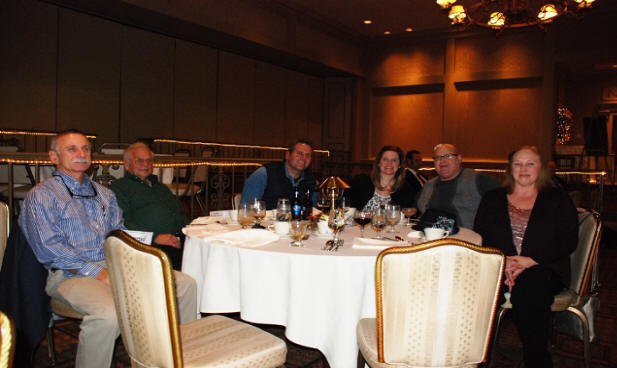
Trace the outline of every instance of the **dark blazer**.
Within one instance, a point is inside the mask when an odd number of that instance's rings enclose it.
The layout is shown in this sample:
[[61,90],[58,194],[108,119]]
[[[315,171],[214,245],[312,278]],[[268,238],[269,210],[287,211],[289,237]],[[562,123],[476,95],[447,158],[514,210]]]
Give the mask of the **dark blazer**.
[[15,355],[14,366],[19,367],[30,366],[34,351],[41,340],[45,335],[51,316],[49,305],[49,297],[45,291],[47,272],[42,265],[36,258],[30,246],[15,220],[12,227],[3,261],[2,269],[0,273],[0,309],[13,319],[17,332],[17,343]]
[[[418,179],[410,170],[407,169],[405,170],[406,180],[409,185],[412,197],[415,199],[418,194],[421,190],[422,189],[422,185]],[[418,173],[418,175],[423,175],[419,173]]]
[[[348,191],[348,197],[350,200],[351,207],[358,209],[362,209],[366,204],[374,195],[375,188],[369,176],[365,174],[361,174],[354,177],[350,182],[351,187]],[[400,205],[402,209],[408,207],[413,207],[414,201],[414,196],[408,183],[404,180],[401,188],[391,194],[391,203]]]
[[[553,188],[549,188],[539,193],[531,213],[523,240],[521,254],[531,258],[540,264],[553,270],[560,278],[564,286],[568,286],[570,281],[570,254],[576,249],[578,241],[578,222],[576,209],[571,200],[564,192]],[[497,188],[486,193],[482,199],[475,218],[474,230],[482,236],[483,245],[501,249],[506,256],[517,255],[513,241],[508,209],[507,192],[505,188]]]

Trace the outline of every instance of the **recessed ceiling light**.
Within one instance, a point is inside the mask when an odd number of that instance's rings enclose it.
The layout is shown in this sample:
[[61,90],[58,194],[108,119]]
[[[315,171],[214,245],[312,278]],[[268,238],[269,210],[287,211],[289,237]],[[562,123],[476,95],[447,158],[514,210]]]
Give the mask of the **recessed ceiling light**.
[[410,27],[409,27],[404,30],[407,32],[411,32],[414,30]]
[[367,19],[363,21],[363,23],[369,25],[367,24],[372,24],[372,20],[368,19]]
[[385,31],[384,34],[387,35],[391,34],[391,31]]

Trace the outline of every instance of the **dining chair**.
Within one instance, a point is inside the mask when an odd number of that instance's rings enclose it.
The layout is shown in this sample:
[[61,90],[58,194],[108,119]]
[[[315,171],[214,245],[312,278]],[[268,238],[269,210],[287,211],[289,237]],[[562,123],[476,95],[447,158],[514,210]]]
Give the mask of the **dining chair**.
[[50,297],[50,305],[51,315],[47,331],[47,341],[48,357],[51,367],[65,362],[58,362],[55,345],[55,325],[57,322],[69,319],[78,320],[83,320],[84,315],[75,310],[68,304],[56,298]]
[[16,338],[15,329],[13,324],[11,320],[4,312],[0,311],[0,368],[8,368],[12,367],[14,355]]
[[286,345],[282,340],[251,325],[218,315],[213,315],[184,324],[178,325],[177,308],[174,293],[174,283],[172,270],[167,255],[158,249],[141,243],[121,231],[114,231],[109,234],[104,244],[107,265],[123,342],[133,366],[146,367],[258,367],[269,368],[283,365],[286,357]]
[[0,202],[0,269],[1,271],[4,254],[6,248],[9,231],[9,226],[10,214],[9,209],[7,204],[3,202]]
[[360,351],[358,366],[363,366],[365,360],[370,367],[475,367],[486,359],[495,310],[505,262],[505,258],[499,249],[479,246],[456,239],[441,239],[413,246],[387,248],[378,255],[375,268],[376,318],[365,318],[360,320],[357,327],[357,338]]
[[360,348],[359,366],[365,362],[371,367],[473,367],[486,360],[491,330],[505,259],[500,250],[480,246],[454,239],[441,239],[413,246],[388,248],[378,255],[375,268],[376,308],[376,318],[366,318],[359,321],[357,329],[358,344]]
[[[597,257],[602,230],[602,223],[599,213],[593,211],[579,213],[579,236],[577,248],[570,256],[571,268],[571,279],[569,287],[555,296],[551,311],[571,313],[581,321],[584,362],[586,368],[590,368],[590,345],[592,338],[589,329],[593,327],[589,323],[590,316],[584,307],[591,298],[597,294],[597,280],[594,280],[596,271]],[[502,319],[507,311],[513,308],[508,299],[500,308],[497,314],[495,332],[493,337],[491,357],[489,363],[493,361],[494,354]]]

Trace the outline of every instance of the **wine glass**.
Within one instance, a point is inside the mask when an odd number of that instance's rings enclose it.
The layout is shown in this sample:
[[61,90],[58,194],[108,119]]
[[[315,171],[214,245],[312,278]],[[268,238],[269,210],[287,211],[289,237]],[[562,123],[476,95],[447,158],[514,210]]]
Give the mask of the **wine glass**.
[[383,229],[386,225],[386,212],[384,208],[378,207],[373,211],[371,219],[371,225],[376,232],[376,239],[382,239],[382,237],[381,233]]
[[417,213],[417,209],[409,207],[407,208],[402,208],[401,210],[407,220],[406,222],[406,226],[410,226],[411,224],[411,217],[415,215]]
[[397,205],[389,203],[385,205],[386,219],[386,221],[391,227],[389,231],[391,233],[395,233],[394,226],[400,222],[401,212],[400,205]]
[[276,217],[276,221],[289,221],[291,218],[291,208],[289,199],[285,198],[279,198],[278,201],[277,206]]
[[255,219],[255,223],[254,228],[263,228],[260,224],[266,215],[266,205],[265,201],[262,201],[257,199],[253,199],[250,203],[251,213],[254,219]]
[[330,208],[331,203],[325,193],[320,193],[319,198],[318,196],[317,206],[319,210],[323,213],[327,213],[329,206]]
[[333,238],[332,240],[335,245],[337,245],[340,243],[339,236],[340,232],[342,231],[345,226],[345,222],[344,211],[342,208],[337,208],[329,212],[328,226],[332,229],[333,233]]
[[293,220],[290,223],[290,227],[289,233],[293,241],[290,244],[290,246],[297,247],[304,247],[302,241],[304,237],[307,227],[307,221]]
[[372,212],[369,210],[363,210],[357,209],[354,214],[354,220],[361,228],[361,236],[363,239],[364,235],[364,229],[367,224],[371,222]]
[[238,207],[238,214],[237,219],[238,223],[242,226],[243,229],[248,227],[249,226],[254,224],[255,222],[251,206],[251,204],[247,203],[241,203]]

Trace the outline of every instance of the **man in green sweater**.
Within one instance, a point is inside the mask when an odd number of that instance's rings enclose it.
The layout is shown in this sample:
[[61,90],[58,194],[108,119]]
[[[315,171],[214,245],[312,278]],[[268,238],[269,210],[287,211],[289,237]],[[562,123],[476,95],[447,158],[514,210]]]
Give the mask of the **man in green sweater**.
[[123,157],[125,169],[125,176],[113,182],[109,188],[115,193],[119,205],[123,211],[124,223],[127,229],[152,232],[153,236],[152,245],[164,251],[169,257],[174,269],[180,270],[182,257],[182,243],[180,237],[182,227],[189,223],[179,203],[169,189],[163,184],[159,182],[157,176],[153,175],[153,153],[147,145],[137,141],[126,148]]

